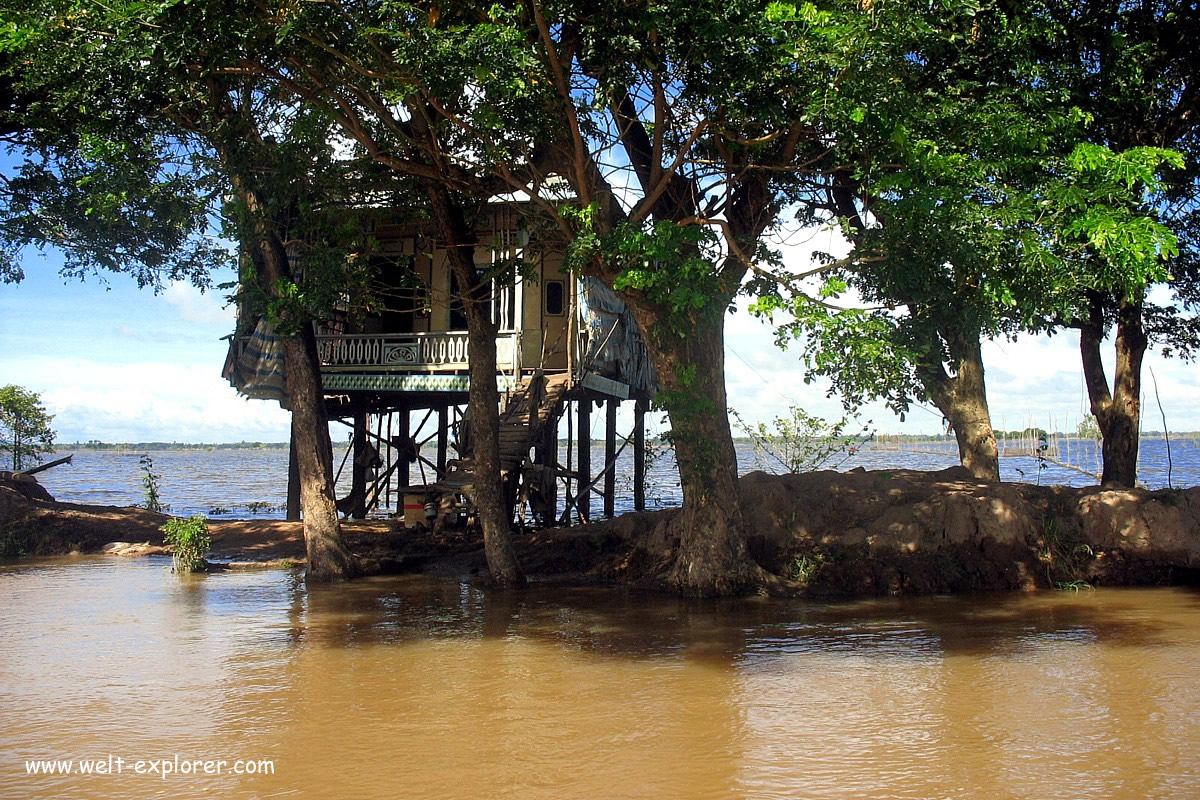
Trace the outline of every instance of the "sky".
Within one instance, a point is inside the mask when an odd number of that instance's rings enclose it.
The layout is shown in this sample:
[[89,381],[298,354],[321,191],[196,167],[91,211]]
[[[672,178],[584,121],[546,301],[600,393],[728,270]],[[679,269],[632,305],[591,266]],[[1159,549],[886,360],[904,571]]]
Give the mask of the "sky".
[[[287,441],[289,416],[273,402],[242,399],[220,375],[235,314],[220,292],[202,293],[187,284],[174,283],[159,294],[140,289],[125,275],[66,282],[58,274],[60,259],[31,250],[24,255],[25,279],[21,284],[0,284],[0,386],[12,383],[40,393],[62,443],[98,439],[109,442],[160,441],[196,442]],[[984,345],[989,401],[995,426],[1003,431],[1031,426],[1072,431],[1086,412],[1076,333],[1068,332],[1052,337],[1029,337]],[[767,422],[796,406],[831,420],[841,417],[841,403],[827,397],[824,384],[805,384],[798,349],[777,350],[770,327],[745,313],[744,305],[727,319],[727,382],[730,404],[748,423]],[[1155,376],[1170,430],[1200,430],[1200,366],[1147,354],[1143,427],[1148,430],[1162,429],[1150,372]],[[914,406],[903,421],[881,406],[869,406],[859,413],[880,433],[942,433],[942,415],[931,406]],[[804,261],[812,246],[797,243],[788,260]],[[213,284],[232,279],[230,275],[217,275]],[[1104,348],[1111,372],[1111,345]]]

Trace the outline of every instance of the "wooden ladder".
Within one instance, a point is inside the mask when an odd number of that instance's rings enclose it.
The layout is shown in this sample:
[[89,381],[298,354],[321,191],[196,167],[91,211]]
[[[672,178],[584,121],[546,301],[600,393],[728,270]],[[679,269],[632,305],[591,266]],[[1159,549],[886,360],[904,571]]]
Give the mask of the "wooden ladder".
[[[570,386],[569,373],[546,374],[538,372],[521,381],[510,396],[507,404],[500,414],[499,432],[500,475],[524,469],[530,457],[530,451],[545,431],[545,426],[556,421],[563,398]],[[469,451],[460,459],[449,462],[447,472],[443,478],[428,488],[434,491],[458,493],[470,499],[474,477],[474,454]]]

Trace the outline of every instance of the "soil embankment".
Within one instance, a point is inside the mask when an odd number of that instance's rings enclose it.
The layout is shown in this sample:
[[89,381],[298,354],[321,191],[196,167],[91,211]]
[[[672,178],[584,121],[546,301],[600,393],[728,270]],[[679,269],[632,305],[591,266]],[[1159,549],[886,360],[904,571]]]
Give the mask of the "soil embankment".
[[[742,477],[743,506],[752,556],[779,579],[781,589],[823,595],[915,594],[1092,585],[1136,585],[1189,582],[1200,575],[1200,488],[1158,491],[1055,487],[980,482],[958,468],[932,473],[905,470],[825,472],[778,476],[756,472]],[[639,583],[654,580],[670,562],[677,544],[671,537],[673,510],[624,515],[588,526],[524,533],[516,537],[522,565],[531,577],[545,581]],[[0,477],[0,553],[98,552],[114,541],[161,545],[160,527],[168,517],[138,509],[58,504],[30,487]],[[481,544],[462,532],[405,531],[389,521],[346,522],[343,530],[353,550],[378,562],[384,570],[470,576],[487,572]],[[224,561],[270,563],[304,558],[300,524],[277,521],[210,521],[214,557]],[[133,554],[147,551],[138,547],[115,551]]]

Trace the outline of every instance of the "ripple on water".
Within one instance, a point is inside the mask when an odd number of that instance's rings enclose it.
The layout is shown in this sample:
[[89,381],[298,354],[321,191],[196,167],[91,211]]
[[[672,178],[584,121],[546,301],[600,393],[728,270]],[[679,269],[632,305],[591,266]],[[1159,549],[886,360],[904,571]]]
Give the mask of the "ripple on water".
[[[1059,594],[821,604],[781,600],[701,604],[616,590],[544,590],[493,594],[462,583],[391,577],[309,590],[287,572],[250,570],[179,579],[163,560],[80,558],[0,565],[0,751],[7,760],[120,753],[275,758],[276,776],[170,782],[171,796],[472,797],[1041,798],[1064,791],[1082,798],[1195,796],[1200,787],[1200,601],[1188,590],[1102,591],[1077,598]],[[148,783],[35,778],[0,767],[0,797],[143,797]]]

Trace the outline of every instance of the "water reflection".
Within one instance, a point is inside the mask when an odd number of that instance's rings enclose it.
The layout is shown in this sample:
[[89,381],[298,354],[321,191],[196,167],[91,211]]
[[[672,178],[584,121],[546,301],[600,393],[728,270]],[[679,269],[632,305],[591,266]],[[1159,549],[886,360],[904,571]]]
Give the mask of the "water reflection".
[[[906,797],[1186,797],[1200,792],[1200,647],[1200,595],[1186,590],[1134,590],[1028,596],[1009,595],[827,604],[773,601],[693,602],[604,588],[489,593],[469,585],[417,577],[381,578],[311,589],[282,572],[227,573],[179,580],[162,562],[80,559],[0,568],[0,797],[228,796],[233,797]],[[72,778],[23,775],[25,758],[74,758],[107,754],[274,759],[274,776],[173,777],[164,785],[136,776]]]

